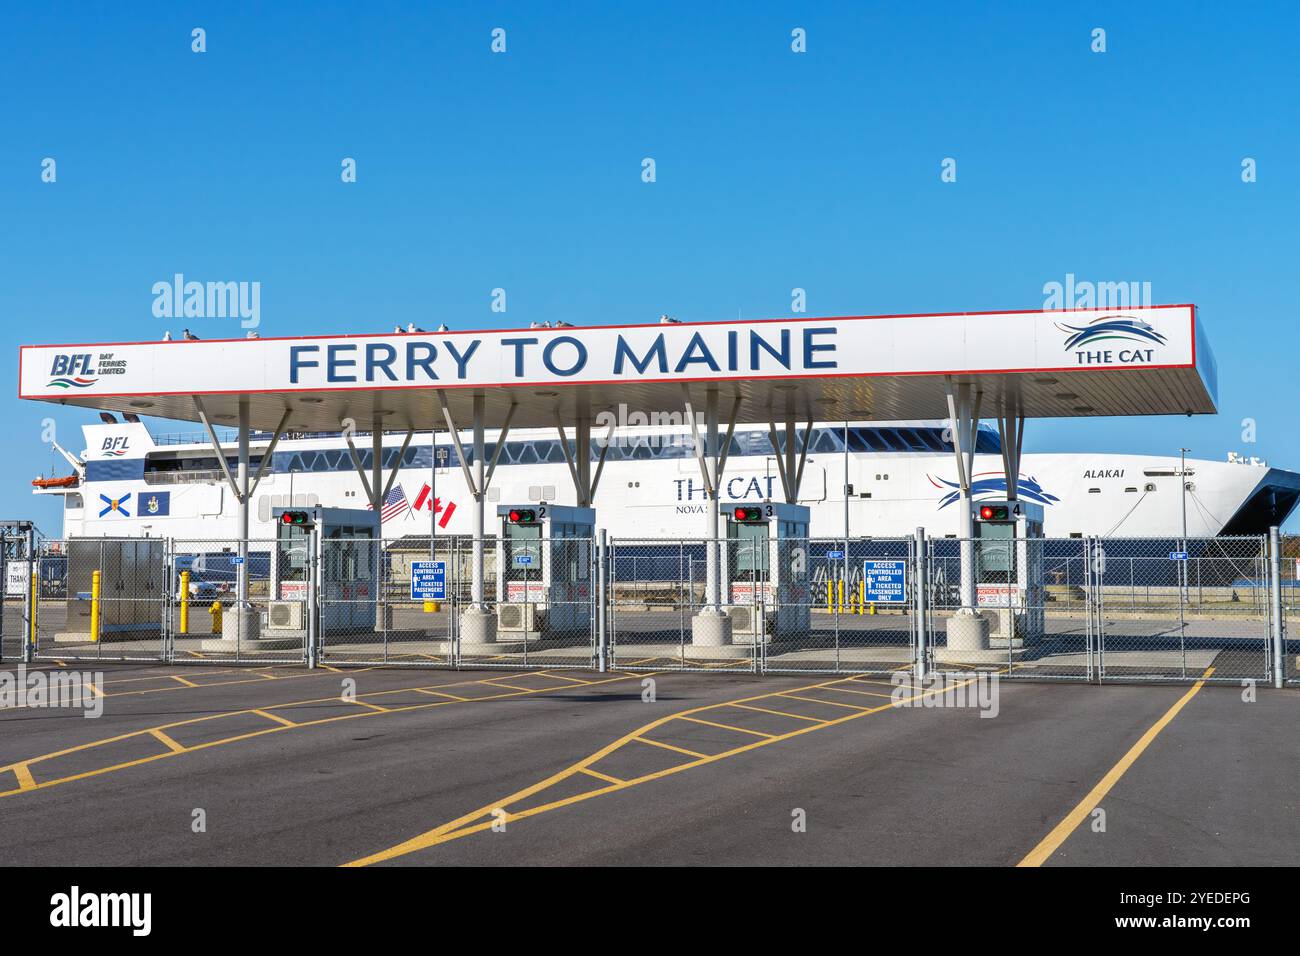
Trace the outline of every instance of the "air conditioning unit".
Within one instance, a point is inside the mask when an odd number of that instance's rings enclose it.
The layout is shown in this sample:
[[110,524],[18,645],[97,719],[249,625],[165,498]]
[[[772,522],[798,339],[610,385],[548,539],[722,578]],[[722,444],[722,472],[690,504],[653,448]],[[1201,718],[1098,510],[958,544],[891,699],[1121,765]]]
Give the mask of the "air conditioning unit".
[[271,601],[268,610],[267,625],[269,629],[300,630],[304,628],[305,607],[302,601]]
[[536,630],[537,607],[535,603],[504,603],[498,605],[498,631],[517,631],[528,632]]

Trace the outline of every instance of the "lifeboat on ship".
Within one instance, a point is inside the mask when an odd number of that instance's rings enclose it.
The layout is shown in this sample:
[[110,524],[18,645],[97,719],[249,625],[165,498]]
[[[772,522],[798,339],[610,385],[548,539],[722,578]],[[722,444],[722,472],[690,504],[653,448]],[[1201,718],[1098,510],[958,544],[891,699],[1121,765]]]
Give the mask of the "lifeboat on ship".
[[63,477],[37,478],[32,481],[32,485],[39,489],[64,488],[76,487],[81,479],[76,474]]

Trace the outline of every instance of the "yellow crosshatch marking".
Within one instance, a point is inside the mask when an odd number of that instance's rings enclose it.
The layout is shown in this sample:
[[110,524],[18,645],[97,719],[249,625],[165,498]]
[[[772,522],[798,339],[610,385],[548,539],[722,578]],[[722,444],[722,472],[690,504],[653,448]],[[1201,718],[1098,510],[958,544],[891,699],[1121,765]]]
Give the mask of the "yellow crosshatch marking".
[[[354,712],[295,722],[268,711],[319,704],[343,702],[341,697],[335,696],[221,712],[167,723],[98,740],[0,766],[0,772],[12,769],[18,780],[18,787],[0,792],[0,798],[44,789],[177,756],[270,734],[354,719],[375,718],[387,715],[469,703],[486,702],[545,694],[557,690],[568,690],[572,686],[568,683],[533,690],[509,691],[477,698],[464,698],[438,693],[448,699],[387,708],[359,699],[351,702],[363,705]],[[35,780],[31,768],[70,754],[87,752],[123,741],[151,737],[168,748],[156,754],[47,780]],[[240,715],[253,715],[268,720],[272,726],[187,746],[179,743],[166,732],[174,728],[194,725]],[[479,685],[498,687],[485,679],[461,681],[421,688],[402,687],[363,694],[360,698],[376,698],[415,691],[438,694],[435,688]],[[582,681],[585,685],[595,686],[628,680],[637,675],[620,674],[605,678]],[[551,676],[546,671],[524,672],[529,676]]]
[[[761,711],[765,708],[748,706],[755,702],[859,681],[851,676],[784,691],[775,691],[741,699],[699,706],[661,717],[617,739],[567,768],[519,791],[385,850],[342,864],[349,867],[366,866],[390,860],[489,829],[500,818],[507,822],[521,820],[659,779],[809,733],[893,708],[899,704],[945,692],[952,687],[933,688],[870,708],[852,707],[853,712],[831,719],[801,718],[812,721],[783,734],[767,734],[708,720],[696,715],[742,706]],[[591,767],[634,741],[691,753],[646,737],[648,733],[678,720],[748,734],[761,738],[712,755],[696,755],[682,763],[626,780],[618,780],[595,770]],[[605,785],[511,813],[508,808],[576,776],[580,775],[603,780]],[[973,683],[976,677],[952,686],[959,687]]]

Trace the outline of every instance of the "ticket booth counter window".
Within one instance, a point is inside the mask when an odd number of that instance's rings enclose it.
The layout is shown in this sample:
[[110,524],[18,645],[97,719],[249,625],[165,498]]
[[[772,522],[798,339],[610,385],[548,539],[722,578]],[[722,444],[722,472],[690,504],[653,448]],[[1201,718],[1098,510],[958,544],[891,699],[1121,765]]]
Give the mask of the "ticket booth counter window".
[[375,572],[375,559],[376,543],[373,538],[374,530],[367,528],[335,527],[327,529],[324,539],[325,543],[322,556],[322,564],[327,581],[342,582],[367,582],[373,580]]
[[[297,596],[304,592],[308,582],[309,564],[310,531],[304,527],[277,523],[277,580],[280,586],[291,585],[285,591]],[[286,597],[287,593],[276,593],[275,598]]]
[[539,525],[520,525],[507,523],[504,527],[503,547],[504,551],[505,581],[539,581],[543,572],[543,558],[541,542],[543,528]]
[[770,558],[768,546],[768,523],[754,524],[745,524],[729,521],[728,545],[729,549],[729,566],[732,570],[733,580],[750,580],[767,581],[770,573]]
[[1015,540],[1016,524],[1009,522],[983,522],[977,525],[976,578],[977,583],[994,584],[1004,584],[1016,581],[1016,553]]

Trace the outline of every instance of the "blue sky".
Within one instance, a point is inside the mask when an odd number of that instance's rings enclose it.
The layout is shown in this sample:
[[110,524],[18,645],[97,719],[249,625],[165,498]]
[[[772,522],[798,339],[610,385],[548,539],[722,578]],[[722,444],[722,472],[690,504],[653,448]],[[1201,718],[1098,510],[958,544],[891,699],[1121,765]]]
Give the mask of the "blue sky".
[[[1150,281],[1155,302],[1197,302],[1219,362],[1221,415],[1197,418],[1031,422],[1026,450],[1192,454],[1217,460],[1232,449],[1300,469],[1300,424],[1286,399],[1299,333],[1288,301],[1300,216],[1295,7],[1281,4],[762,4],[169,4],[11,6],[0,34],[0,180],[3,346],[10,356],[0,469],[0,511],[59,532],[56,508],[29,495],[30,479],[54,464],[40,421],[52,414],[68,444],[81,449],[77,426],[92,416],[14,399],[19,343],[150,339],[184,323],[152,316],[152,283],[171,278],[260,281],[263,335],[390,330],[394,322],[499,328],[489,293],[506,288],[509,324],[560,318],[578,324],[790,315],[790,289],[807,289],[809,315],[1038,308],[1047,281]],[[202,337],[241,335],[236,319],[194,321]],[[792,54],[790,31],[806,28],[808,53]],[[940,182],[942,158],[957,159],[957,183]],[[340,182],[342,158],[356,158],[358,182]],[[1241,182],[1242,158],[1258,161],[1258,183]],[[190,52],[192,28],[207,30],[207,53]],[[41,183],[42,158],[57,160],[57,183]],[[507,53],[489,52],[494,27],[506,29]],[[1090,52],[1092,28],[1106,29],[1107,52]],[[656,159],[657,183],[641,182],[641,159]],[[1256,419],[1257,443],[1242,441],[1242,418]]]

